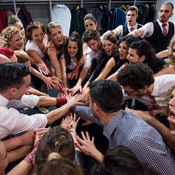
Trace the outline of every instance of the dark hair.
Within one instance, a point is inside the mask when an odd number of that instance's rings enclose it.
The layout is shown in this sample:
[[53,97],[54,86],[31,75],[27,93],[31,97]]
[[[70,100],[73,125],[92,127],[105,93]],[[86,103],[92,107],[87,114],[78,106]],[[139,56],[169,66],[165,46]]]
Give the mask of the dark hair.
[[27,26],[26,31],[27,40],[31,40],[32,38],[32,33],[33,29],[36,29],[41,28],[44,34],[45,32],[46,34],[46,30],[44,25],[39,22],[34,22],[32,23],[31,23]]
[[144,171],[140,162],[134,153],[128,148],[124,146],[116,146],[112,148],[109,148],[104,155],[104,159],[103,162],[100,167],[97,174],[102,175],[139,175],[143,175],[144,173]]
[[136,11],[136,13],[137,15],[139,11],[137,7],[135,6],[129,6],[126,12],[127,13],[129,11]]
[[[75,154],[75,149],[73,139],[70,133],[65,129],[60,126],[57,126],[52,128],[46,133],[45,133],[40,142],[36,153],[36,161],[39,172],[47,163],[47,162],[52,161],[54,156],[51,155],[54,153],[57,155],[56,158],[57,159],[61,157],[61,158],[65,158],[73,162]],[[58,164],[57,166],[59,166]]]
[[11,62],[7,63],[0,64],[0,92],[5,92],[10,88],[14,87],[18,89],[21,87],[24,82],[23,78],[28,75],[30,74],[29,71],[28,67],[26,65],[19,63],[9,63]]
[[145,56],[145,61],[144,59],[143,63],[147,63],[150,68],[155,64],[155,51],[152,46],[148,41],[144,40],[142,40],[135,42],[131,43],[129,47],[132,49],[136,49],[136,53],[137,53],[139,57]]
[[125,41],[128,46],[129,47],[132,42],[135,42],[140,40],[138,38],[131,35],[127,35],[123,37],[118,40],[117,45],[119,46],[121,42]]
[[115,35],[112,34],[108,34],[104,36],[103,39],[104,40],[108,40],[113,43],[117,44],[117,39]]
[[66,62],[67,65],[71,63],[71,59],[69,54],[68,51],[67,47],[70,40],[71,41],[76,42],[78,47],[78,51],[76,55],[77,59],[77,63],[78,62],[83,54],[83,43],[81,38],[80,38],[78,33],[76,32],[72,32],[70,36],[67,40],[65,44],[64,51],[64,55]]
[[123,94],[120,86],[118,83],[111,80],[97,80],[92,82],[89,87],[90,87],[90,96],[92,100],[93,103],[97,103],[103,111],[107,113],[114,112],[118,111],[121,107],[121,105],[123,98]]
[[97,20],[93,17],[93,15],[89,13],[90,14],[85,15],[84,19],[84,23],[86,20],[91,20],[95,23],[97,24]]
[[128,86],[134,90],[137,90],[142,89],[146,86],[149,86],[154,83],[153,72],[148,66],[144,64],[139,62],[134,62],[136,63],[130,63],[120,70],[117,76],[117,79],[120,84],[121,85],[125,87]]
[[98,41],[98,40],[100,36],[99,32],[96,30],[88,29],[90,30],[86,30],[83,35],[82,38],[85,43],[86,43],[91,40],[93,39]]
[[173,12],[174,7],[173,3],[169,2],[164,2],[162,5],[166,4],[169,5],[167,4],[171,5],[172,9]]

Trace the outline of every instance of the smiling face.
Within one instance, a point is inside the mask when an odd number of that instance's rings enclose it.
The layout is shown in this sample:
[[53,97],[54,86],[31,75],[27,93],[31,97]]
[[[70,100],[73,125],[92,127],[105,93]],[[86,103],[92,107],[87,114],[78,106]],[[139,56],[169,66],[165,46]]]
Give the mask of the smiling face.
[[135,26],[136,24],[136,20],[138,16],[136,12],[137,11],[131,10],[129,10],[126,15],[126,19],[129,26]]
[[95,30],[97,29],[97,23],[96,23],[92,20],[91,19],[87,19],[86,21],[85,19],[84,25],[86,30],[90,29]]
[[169,117],[175,117],[175,89],[174,89],[171,94],[171,98],[169,102],[169,106],[170,112],[169,113]]
[[41,28],[40,27],[36,29],[33,29],[32,32],[32,40],[39,46],[43,44],[44,35],[45,35]]
[[67,49],[69,54],[71,58],[75,57],[78,52],[78,47],[77,42],[73,41],[69,41],[68,44]]
[[24,42],[23,39],[22,35],[19,33],[17,33],[13,35],[11,39],[11,40],[8,41],[9,47],[10,49],[14,50],[18,50],[22,49],[23,43]]
[[167,23],[170,17],[173,15],[172,10],[172,6],[169,4],[163,4],[160,9],[159,12],[159,16],[158,14],[159,18],[159,21],[163,23]]
[[117,46],[117,44],[115,43],[110,42],[112,41],[107,40],[103,40],[103,46],[104,50],[108,56],[112,55],[114,52]]
[[50,36],[53,41],[56,45],[62,45],[64,40],[63,39],[63,35],[62,30],[58,27],[54,28],[51,28],[50,31]]
[[127,41],[122,41],[119,45],[118,52],[119,50],[120,59],[127,59],[128,51],[129,48],[126,42]]

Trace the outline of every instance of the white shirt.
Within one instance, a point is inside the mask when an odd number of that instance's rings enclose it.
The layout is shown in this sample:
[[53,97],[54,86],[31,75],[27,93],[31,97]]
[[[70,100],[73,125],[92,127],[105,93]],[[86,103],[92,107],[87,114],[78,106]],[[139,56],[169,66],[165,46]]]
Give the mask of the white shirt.
[[[32,40],[30,40],[32,41],[28,40],[25,47],[26,51],[31,50],[35,50],[37,52],[41,59],[42,58],[46,55],[40,50],[40,49],[38,45]],[[46,35],[45,34],[43,41],[45,48],[47,47],[48,40]]]
[[[154,30],[154,26],[152,22],[149,22],[147,23],[143,26],[140,28],[139,29],[139,30],[143,30],[144,32],[144,33],[141,37],[141,38],[145,37],[149,37],[153,35]],[[158,19],[157,21],[162,31],[163,34],[163,29],[162,24]],[[167,34],[169,30],[169,24],[168,22],[165,28],[167,29]],[[173,40],[175,37],[175,24],[174,26],[174,34],[172,38]]]
[[[117,36],[118,36],[122,37],[123,35],[123,25],[121,25],[114,29],[115,32],[117,32]],[[134,30],[138,29],[138,24],[137,22],[135,26],[129,26],[127,23],[127,27],[130,34],[131,31],[131,28],[134,28]]]
[[[155,97],[156,103],[156,109],[158,109],[164,107],[168,107],[168,101],[165,100],[165,99],[167,96],[168,91],[171,87],[175,85],[175,74],[168,74],[160,76],[154,78],[154,87],[152,93],[149,95],[153,95],[151,96]],[[137,100],[141,102],[147,106],[151,109],[152,108],[152,104],[150,98],[147,96],[143,96],[140,98],[136,98]],[[128,95],[124,93],[124,101],[128,99],[132,99],[134,97],[128,96]]]
[[0,94],[0,109],[1,113],[0,122],[0,139],[2,139],[6,137],[11,134],[14,134],[30,130],[32,129],[41,128],[45,127],[47,123],[47,119],[46,115],[42,114],[36,114],[29,116],[25,114],[19,113],[20,112],[16,109],[14,108],[22,108],[27,107],[32,108],[36,106],[39,100],[39,97],[34,95],[23,95],[21,99],[22,100],[8,100],[2,96]]

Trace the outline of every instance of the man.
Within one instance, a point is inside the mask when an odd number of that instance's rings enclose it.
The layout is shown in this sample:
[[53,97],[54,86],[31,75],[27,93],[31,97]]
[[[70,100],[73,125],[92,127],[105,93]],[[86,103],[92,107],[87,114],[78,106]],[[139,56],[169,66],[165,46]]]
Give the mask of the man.
[[157,113],[161,112],[161,109],[169,107],[168,106],[168,101],[166,101],[166,97],[169,89],[174,85],[175,85],[175,75],[173,74],[168,74],[160,76],[154,78],[152,70],[146,65],[142,63],[138,62],[134,62],[136,63],[131,63],[129,64],[119,71],[117,78],[118,81],[122,87],[124,91],[124,100],[129,99],[131,99],[135,98],[146,106],[147,106],[147,111],[149,111],[149,113],[153,113],[158,112]]
[[[70,108],[76,105],[80,104],[81,97],[72,97],[66,102],[68,100],[64,98],[60,100],[61,99],[44,96],[24,95],[28,90],[31,78],[30,77],[30,73],[27,66],[23,64],[17,63],[5,63],[0,65],[0,109],[1,113],[0,122],[1,123],[0,128],[0,139],[4,138],[11,134],[14,134],[33,129],[45,127],[47,124],[51,124],[58,119],[68,112]],[[24,114],[19,113],[15,108],[22,108],[27,107],[32,108],[36,106],[49,106],[63,104],[67,103],[66,104],[61,107],[52,111],[45,115],[43,114],[37,114],[29,116]]]
[[83,82],[87,76],[88,72],[91,71],[91,73],[96,66],[92,64],[94,62],[95,64],[95,61],[100,59],[103,53],[102,44],[100,36],[98,32],[98,31],[90,29],[85,31],[82,37],[84,42],[87,43],[88,47],[89,47],[87,51],[86,57],[83,69],[81,72],[78,80],[77,83],[71,90],[73,93],[74,94],[79,91],[81,92],[82,90],[82,86],[81,86]]
[[[90,120],[98,124],[103,126],[103,133],[107,138],[109,142],[109,148],[119,145],[128,147],[131,151],[135,153],[141,163],[145,163],[156,172],[161,175],[167,175],[174,174],[175,170],[175,162],[173,154],[164,142],[160,134],[153,128],[141,119],[134,115],[125,111],[121,110],[121,105],[123,97],[122,90],[118,83],[110,80],[97,80],[90,84],[90,100],[89,106],[91,107],[78,106],[73,109],[78,115]],[[104,161],[103,160],[103,156],[95,147],[93,143],[94,139],[90,140],[89,136],[86,132],[86,136],[82,133],[83,139],[77,138],[78,143],[74,144],[83,152],[93,157],[100,162]]]
[[173,4],[169,2],[165,2],[161,7],[159,11],[158,18],[158,20],[156,21],[150,22],[146,24],[142,27],[130,33],[132,35],[136,37],[145,37],[145,39],[149,41],[153,46],[155,48],[156,52],[157,53],[163,50],[166,50],[171,40],[171,39],[175,38],[175,26],[173,23],[169,22],[168,23],[169,18],[173,15]]
[[125,25],[121,25],[119,26],[115,29],[111,31],[108,31],[107,32],[103,34],[103,36],[107,34],[107,33],[111,33],[112,32],[114,35],[119,36],[120,36],[120,38],[135,30],[140,28],[141,26],[142,28],[142,25],[137,23],[136,21],[138,17],[138,8],[135,6],[130,6],[127,10],[126,15],[126,19],[127,23]]

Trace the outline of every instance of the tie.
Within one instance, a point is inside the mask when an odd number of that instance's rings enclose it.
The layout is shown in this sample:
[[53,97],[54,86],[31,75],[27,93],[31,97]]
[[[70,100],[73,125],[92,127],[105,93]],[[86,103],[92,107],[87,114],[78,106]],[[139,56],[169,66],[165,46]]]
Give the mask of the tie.
[[132,26],[130,29],[131,33],[134,29]]
[[150,98],[152,105],[152,110],[155,110],[156,108],[156,102],[155,98],[151,95],[148,95],[149,99]]
[[163,30],[163,36],[165,37],[167,35],[167,31],[166,26],[168,24],[162,24]]

